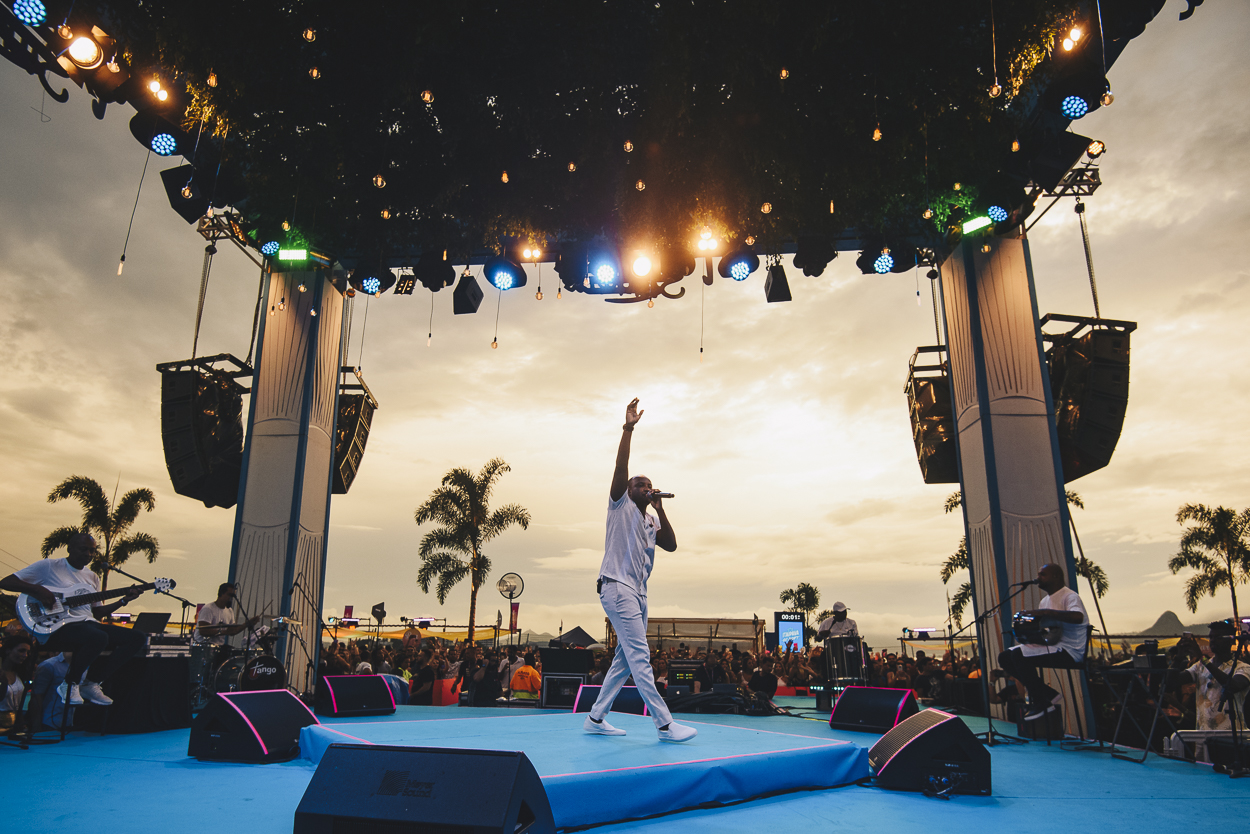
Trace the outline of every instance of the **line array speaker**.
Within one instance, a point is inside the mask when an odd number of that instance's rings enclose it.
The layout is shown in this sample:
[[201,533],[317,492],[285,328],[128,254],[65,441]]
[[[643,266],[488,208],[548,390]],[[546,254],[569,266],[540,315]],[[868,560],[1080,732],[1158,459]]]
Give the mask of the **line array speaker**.
[[333,488],[333,494],[344,494],[348,492],[358,471],[369,435],[374,407],[369,397],[363,393],[340,393],[338,401],[339,407],[336,436]]
[[[912,359],[906,389],[915,450],[925,483],[958,483],[959,479],[950,384],[944,360],[944,347],[919,347]],[[917,363],[921,353],[937,353],[938,364],[922,365]]]
[[1104,467],[1109,463],[1121,433],[1129,394],[1129,331],[1118,329],[1093,329],[1080,337],[1056,342],[1049,352],[1050,378],[1061,458],[1066,483]]
[[237,503],[243,448],[242,403],[243,388],[227,375],[190,370],[162,371],[162,439],[167,468],[176,493],[202,501],[209,507],[232,507]]
[[202,760],[266,763],[287,761],[299,756],[299,734],[303,727],[319,723],[312,711],[287,689],[215,694],[192,722],[187,755]]
[[926,709],[905,720],[884,735],[869,751],[869,764],[875,775],[877,786],[890,789],[981,795],[989,795],[991,791],[990,754],[958,716],[933,709]]
[[340,744],[333,744],[326,750],[294,814],[294,834],[401,834],[405,832],[436,832],[440,834],[555,834],[555,825],[549,801],[536,770],[523,752]]
[[833,706],[829,723],[831,728],[854,731],[884,733],[918,712],[917,704],[912,690],[854,686],[846,686]]

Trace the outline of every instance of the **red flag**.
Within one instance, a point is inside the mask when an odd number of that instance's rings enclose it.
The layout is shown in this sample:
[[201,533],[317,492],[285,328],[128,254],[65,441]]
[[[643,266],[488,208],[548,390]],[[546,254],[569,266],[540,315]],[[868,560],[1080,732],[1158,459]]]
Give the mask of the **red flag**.
[[513,601],[510,604],[510,614],[509,627],[511,631],[515,631],[517,629],[519,606],[519,602]]

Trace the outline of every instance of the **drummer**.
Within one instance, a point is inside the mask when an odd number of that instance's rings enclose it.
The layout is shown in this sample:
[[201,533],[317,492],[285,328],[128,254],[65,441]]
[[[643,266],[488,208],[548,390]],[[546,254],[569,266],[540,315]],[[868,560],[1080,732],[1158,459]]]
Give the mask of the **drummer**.
[[221,655],[229,654],[225,644],[227,636],[233,636],[255,626],[260,620],[260,616],[255,616],[243,623],[235,623],[233,605],[238,592],[237,587],[230,583],[224,583],[219,586],[217,599],[201,607],[197,620],[197,624],[193,636],[193,643],[218,647],[218,661],[225,659]]

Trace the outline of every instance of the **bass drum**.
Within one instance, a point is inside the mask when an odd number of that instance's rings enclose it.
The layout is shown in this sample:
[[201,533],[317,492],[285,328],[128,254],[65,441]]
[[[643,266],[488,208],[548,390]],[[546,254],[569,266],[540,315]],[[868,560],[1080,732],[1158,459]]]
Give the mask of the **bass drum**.
[[243,657],[232,657],[218,669],[214,681],[213,692],[226,692],[283,689],[286,681],[284,665],[271,655],[258,655],[245,662]]

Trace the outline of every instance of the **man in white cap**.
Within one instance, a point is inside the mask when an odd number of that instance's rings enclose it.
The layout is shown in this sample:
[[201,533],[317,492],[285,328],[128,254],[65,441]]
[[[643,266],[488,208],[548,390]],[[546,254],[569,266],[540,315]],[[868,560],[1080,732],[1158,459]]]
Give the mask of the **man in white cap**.
[[859,636],[856,622],[847,616],[847,606],[839,600],[832,607],[832,616],[821,622],[817,631],[816,639],[822,641],[829,637],[850,636]]

